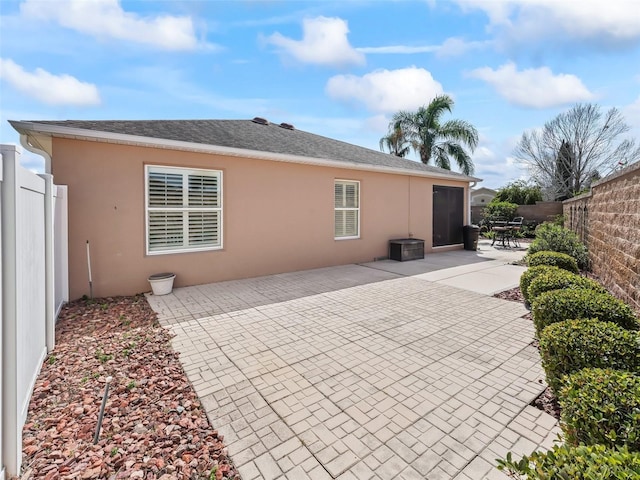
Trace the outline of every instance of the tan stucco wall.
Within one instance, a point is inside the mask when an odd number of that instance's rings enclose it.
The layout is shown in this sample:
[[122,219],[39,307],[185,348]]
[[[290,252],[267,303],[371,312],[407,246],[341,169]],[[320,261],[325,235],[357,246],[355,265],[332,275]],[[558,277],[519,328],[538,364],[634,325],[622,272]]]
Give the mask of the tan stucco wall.
[[[412,236],[425,239],[426,252],[431,251],[432,226],[431,217],[433,184],[467,187],[468,184],[424,178],[178,151],[55,138],[53,148],[52,172],[56,183],[69,186],[69,267],[70,297],[74,299],[88,293],[86,241],[90,241],[94,295],[99,297],[132,294],[151,290],[146,278],[151,274],[168,271],[177,273],[175,287],[358,262],[367,262],[388,255],[388,239]],[[224,250],[147,256],[145,250],[144,164],[218,169],[223,171],[224,215],[223,236]],[[334,240],[333,192],[335,179],[359,180],[361,184],[361,236],[355,240]]]

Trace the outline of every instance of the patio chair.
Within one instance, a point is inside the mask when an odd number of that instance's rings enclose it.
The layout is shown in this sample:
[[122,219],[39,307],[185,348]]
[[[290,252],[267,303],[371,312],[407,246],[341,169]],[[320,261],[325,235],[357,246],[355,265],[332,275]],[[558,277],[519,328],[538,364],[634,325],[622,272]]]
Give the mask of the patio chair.
[[524,218],[521,216],[518,217],[516,217],[511,221],[507,223],[510,228],[509,233],[509,239],[513,240],[514,245],[520,249],[520,245],[518,239],[519,233],[522,228]]

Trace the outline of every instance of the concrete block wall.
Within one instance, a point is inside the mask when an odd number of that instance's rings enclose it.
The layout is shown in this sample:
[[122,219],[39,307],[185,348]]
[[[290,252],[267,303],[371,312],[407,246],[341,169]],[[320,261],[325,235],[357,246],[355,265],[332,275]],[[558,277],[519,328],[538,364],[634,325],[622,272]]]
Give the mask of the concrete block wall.
[[[563,213],[563,207],[562,202],[538,202],[534,205],[520,205],[516,213],[517,216],[523,216],[526,223],[533,222],[538,224],[547,221],[553,221],[554,217]],[[485,206],[471,206],[471,213],[472,223],[477,224],[484,216],[484,212]]]
[[593,185],[590,193],[563,202],[565,225],[578,233],[588,246],[592,272],[598,276],[613,294],[627,302],[640,313],[640,162],[639,162],[609,176]]

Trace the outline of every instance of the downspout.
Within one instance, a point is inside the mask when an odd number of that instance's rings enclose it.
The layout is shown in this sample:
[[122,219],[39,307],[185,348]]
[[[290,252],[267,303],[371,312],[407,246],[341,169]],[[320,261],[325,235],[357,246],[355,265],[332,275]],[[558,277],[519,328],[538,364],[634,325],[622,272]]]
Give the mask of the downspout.
[[51,174],[51,155],[46,151],[33,145],[29,140],[29,135],[20,133],[20,142],[23,147],[30,152],[42,156],[45,160],[45,173]]
[[470,183],[468,187],[468,207],[467,211],[468,215],[468,219],[467,224],[471,224],[471,189],[475,187],[477,183],[479,182],[475,181],[471,183]]

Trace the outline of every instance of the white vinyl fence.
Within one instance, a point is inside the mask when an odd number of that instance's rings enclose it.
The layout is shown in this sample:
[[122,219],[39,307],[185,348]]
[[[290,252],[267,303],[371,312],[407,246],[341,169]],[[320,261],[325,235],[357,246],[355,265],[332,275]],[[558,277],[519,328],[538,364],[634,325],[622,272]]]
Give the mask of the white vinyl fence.
[[20,148],[12,145],[0,145],[0,218],[1,244],[0,267],[1,273],[0,294],[0,341],[2,346],[1,365],[0,426],[2,433],[0,440],[0,480],[6,476],[19,475],[22,453],[22,428],[25,422],[33,386],[47,353],[54,348],[56,316],[61,306],[68,298],[67,264],[66,189],[55,186],[51,175],[36,175],[19,164]]

